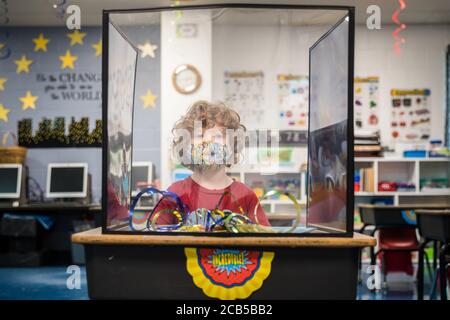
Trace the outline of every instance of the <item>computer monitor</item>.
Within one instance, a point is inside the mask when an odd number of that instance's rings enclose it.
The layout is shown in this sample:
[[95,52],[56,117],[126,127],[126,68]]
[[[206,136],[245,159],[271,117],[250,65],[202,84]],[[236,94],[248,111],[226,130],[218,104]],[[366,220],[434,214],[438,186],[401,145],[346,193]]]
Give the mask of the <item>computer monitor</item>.
[[133,162],[131,179],[132,183],[132,196],[136,196],[142,188],[142,184],[147,186],[151,184],[153,179],[153,162]]
[[20,198],[21,187],[22,175],[22,164],[0,164],[0,199],[16,199]]
[[46,198],[85,198],[87,195],[88,163],[50,163],[48,166],[47,176],[46,193]]

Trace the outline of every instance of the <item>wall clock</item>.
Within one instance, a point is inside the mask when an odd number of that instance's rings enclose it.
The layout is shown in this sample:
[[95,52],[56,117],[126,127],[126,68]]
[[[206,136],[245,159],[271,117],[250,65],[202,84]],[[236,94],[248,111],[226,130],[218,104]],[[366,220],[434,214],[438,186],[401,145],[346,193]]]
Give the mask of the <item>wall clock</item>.
[[175,88],[179,93],[184,94],[191,94],[197,91],[201,85],[201,75],[199,71],[193,66],[188,64],[184,64],[175,68],[175,69],[172,75],[172,81]]

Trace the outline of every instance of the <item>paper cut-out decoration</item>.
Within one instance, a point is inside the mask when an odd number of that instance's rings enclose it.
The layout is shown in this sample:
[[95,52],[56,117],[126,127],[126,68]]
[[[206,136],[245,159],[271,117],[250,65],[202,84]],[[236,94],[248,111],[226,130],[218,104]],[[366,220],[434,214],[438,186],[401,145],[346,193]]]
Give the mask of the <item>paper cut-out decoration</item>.
[[0,91],[4,91],[5,89],[5,83],[7,82],[7,78],[0,78]]
[[19,74],[23,72],[29,73],[30,71],[29,67],[33,62],[32,60],[28,59],[27,59],[25,55],[22,55],[20,59],[14,61],[17,66],[16,73]]
[[147,90],[146,94],[140,97],[143,102],[144,105],[144,109],[151,108],[155,107],[156,104],[155,104],[157,97],[157,96],[153,94],[151,90],[149,90],[151,89]]
[[155,50],[159,47],[155,45],[153,45],[148,41],[143,44],[139,45],[138,44],[138,48],[141,52],[141,58],[146,58],[144,57],[150,56],[151,58],[155,58]]
[[37,38],[33,38],[32,40],[35,44],[34,50],[35,52],[41,50],[45,52],[47,52],[47,43],[50,42],[50,39],[44,37],[43,32],[42,34],[41,32]]
[[5,121],[3,122],[8,122],[8,114],[11,110],[6,108],[3,104],[0,103],[0,120]]
[[84,37],[88,34],[85,32],[81,32],[78,30],[74,30],[76,31],[67,34],[67,36],[70,40],[70,46],[73,46],[77,44],[82,45],[83,45],[83,41]]
[[95,56],[98,57],[102,55],[102,41],[100,38],[99,42],[92,44],[92,48],[96,49],[95,50]]
[[89,118],[83,118],[79,121],[77,121],[72,117],[71,122],[69,126],[68,135],[65,134],[66,131],[65,118],[59,117],[53,120],[45,118],[42,119],[38,126],[38,129],[35,135],[32,134],[32,119],[25,119],[18,121],[18,131],[19,145],[30,148],[75,147],[100,147],[102,143],[102,120],[96,120],[94,130],[89,132]]
[[36,101],[38,98],[38,96],[33,96],[31,92],[32,91],[27,91],[25,96],[19,98],[19,99],[22,103],[22,109],[25,110],[30,109],[28,108],[34,109],[36,108],[36,104],[35,106]]
[[274,258],[274,252],[264,251],[255,251],[232,249],[198,248],[185,248],[186,262],[187,270],[192,277],[195,285],[201,289],[206,296],[223,300],[247,299],[254,292],[260,289],[265,281],[269,276],[271,272],[271,264]]
[[65,69],[67,68],[74,69],[74,64],[76,60],[77,62],[78,57],[74,55],[71,55],[71,51],[67,50],[65,55],[59,56],[59,58],[61,61],[61,69]]

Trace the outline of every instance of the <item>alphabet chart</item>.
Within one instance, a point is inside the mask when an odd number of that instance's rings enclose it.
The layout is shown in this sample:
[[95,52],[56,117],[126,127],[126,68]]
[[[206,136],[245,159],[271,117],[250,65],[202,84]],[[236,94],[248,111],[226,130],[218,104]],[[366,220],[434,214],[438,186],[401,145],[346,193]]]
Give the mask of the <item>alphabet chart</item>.
[[373,76],[364,78],[356,77],[354,80],[354,112],[355,130],[372,130],[374,131],[379,129],[379,90],[379,78]]
[[279,123],[279,128],[285,129],[287,128],[294,129],[307,130],[308,126],[309,81],[307,76],[302,75],[281,74],[277,75],[278,87]]
[[257,126],[264,122],[265,113],[264,96],[264,74],[261,70],[257,72],[224,72],[224,78],[225,96],[224,98],[225,102],[234,108],[240,115],[242,123],[248,127]]
[[391,137],[397,141],[418,142],[430,139],[431,121],[430,107],[431,103],[430,99],[431,91],[428,89],[415,89],[409,90],[391,89]]

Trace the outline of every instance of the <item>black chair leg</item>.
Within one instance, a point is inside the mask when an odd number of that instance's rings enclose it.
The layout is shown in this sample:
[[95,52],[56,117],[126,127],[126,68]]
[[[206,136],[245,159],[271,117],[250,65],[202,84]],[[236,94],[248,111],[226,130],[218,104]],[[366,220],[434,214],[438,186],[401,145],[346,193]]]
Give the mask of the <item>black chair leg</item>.
[[424,251],[424,256],[427,269],[429,276],[430,281],[434,280],[433,279],[433,271],[430,261],[429,257],[426,251]]
[[[362,260],[364,247],[359,250],[359,260],[358,269],[358,283],[361,283],[362,281]],[[364,233],[366,226],[367,225],[363,225],[359,232],[362,234]]]
[[436,270],[438,266],[438,262],[437,264],[438,258],[438,241],[433,241],[433,270]]
[[446,290],[447,284],[447,272],[446,267],[445,254],[447,250],[447,244],[444,243],[441,248],[439,262],[439,268],[440,286],[440,290],[441,300],[447,300],[447,294]]
[[[376,264],[376,258],[375,249],[374,247],[370,247],[369,250],[370,250],[370,254],[371,266],[375,266]],[[375,236],[375,231],[376,233],[377,229],[374,229],[371,233],[370,235],[373,237]]]
[[437,289],[437,284],[439,276],[439,268],[438,266],[436,270],[435,268],[435,273],[432,282],[432,287],[430,291],[430,300],[434,300],[436,299]]
[[418,254],[418,260],[417,281],[417,296],[418,300],[423,300],[424,292],[424,260],[423,262],[424,257],[424,253],[425,247],[427,243],[428,242],[424,241],[419,245]]
[[364,248],[361,248],[357,251],[359,252],[358,267],[358,283],[361,283],[362,281],[362,253]]
[[382,282],[382,288],[383,290],[387,290],[388,285],[387,284],[387,273],[386,262],[385,253],[381,251],[380,252],[378,252],[382,254],[381,263],[382,268],[381,270],[383,279]]

